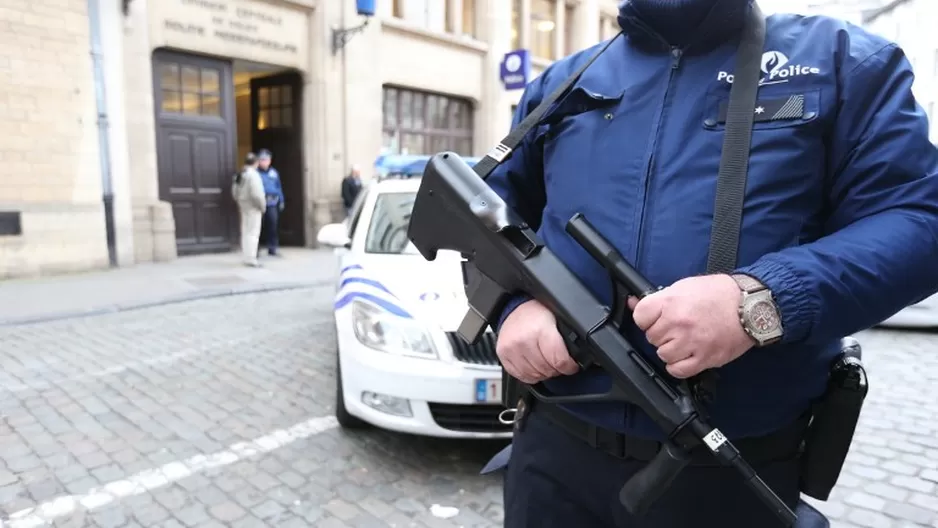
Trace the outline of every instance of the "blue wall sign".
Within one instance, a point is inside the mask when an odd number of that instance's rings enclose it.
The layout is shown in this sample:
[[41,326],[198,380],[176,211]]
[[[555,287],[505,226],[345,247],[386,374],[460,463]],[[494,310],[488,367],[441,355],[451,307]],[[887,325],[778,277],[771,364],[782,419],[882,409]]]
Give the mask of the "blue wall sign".
[[500,65],[500,78],[507,90],[523,89],[530,80],[531,69],[530,52],[526,49],[521,49],[506,53]]

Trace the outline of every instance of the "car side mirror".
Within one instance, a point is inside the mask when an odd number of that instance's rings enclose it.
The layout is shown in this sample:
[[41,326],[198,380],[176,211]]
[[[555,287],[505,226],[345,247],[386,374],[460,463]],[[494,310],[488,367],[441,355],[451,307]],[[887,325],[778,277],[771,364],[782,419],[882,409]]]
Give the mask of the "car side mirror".
[[351,241],[347,233],[345,225],[338,223],[324,225],[319,231],[317,235],[317,242],[322,245],[335,248],[349,248],[351,245]]

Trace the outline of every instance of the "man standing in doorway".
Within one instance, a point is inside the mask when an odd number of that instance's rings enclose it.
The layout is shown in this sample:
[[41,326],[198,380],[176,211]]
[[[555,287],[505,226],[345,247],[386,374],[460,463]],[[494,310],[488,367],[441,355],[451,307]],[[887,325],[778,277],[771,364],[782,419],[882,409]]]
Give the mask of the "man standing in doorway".
[[279,256],[279,217],[285,206],[285,201],[279,174],[276,169],[271,166],[272,154],[268,149],[261,149],[258,153],[258,171],[262,179],[266,202],[266,209],[263,221],[263,230],[269,256]]
[[341,195],[345,209],[347,214],[350,214],[351,207],[362,188],[362,185],[359,166],[353,165],[351,168],[350,173],[343,179],[341,187]]
[[232,187],[232,194],[238,205],[241,219],[240,226],[240,239],[244,264],[253,267],[258,267],[258,246],[263,218],[266,208],[266,202],[262,179],[257,170],[257,159],[255,154],[247,153],[242,171],[235,175]]

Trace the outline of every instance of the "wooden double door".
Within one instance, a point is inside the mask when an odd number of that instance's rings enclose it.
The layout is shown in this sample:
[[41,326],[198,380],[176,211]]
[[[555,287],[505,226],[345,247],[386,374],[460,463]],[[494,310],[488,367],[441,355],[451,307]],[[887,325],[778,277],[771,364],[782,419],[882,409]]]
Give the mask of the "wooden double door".
[[[238,117],[236,111],[232,65],[231,61],[160,50],[153,58],[157,138],[159,198],[171,204],[175,220],[177,251],[180,255],[230,251],[238,240],[237,208],[230,194],[231,177],[240,167],[237,152]],[[250,118],[252,149],[267,148],[273,152],[275,166],[280,174],[288,206],[281,218],[281,244],[305,246],[304,211],[304,168],[302,150],[301,76],[296,72],[290,72],[251,80],[251,113]]]

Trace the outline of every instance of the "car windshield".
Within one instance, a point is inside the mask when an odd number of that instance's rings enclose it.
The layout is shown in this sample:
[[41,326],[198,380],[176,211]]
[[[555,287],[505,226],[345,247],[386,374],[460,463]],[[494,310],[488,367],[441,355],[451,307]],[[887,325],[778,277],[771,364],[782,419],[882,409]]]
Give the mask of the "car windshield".
[[365,242],[365,251],[369,253],[390,254],[418,254],[417,250],[409,240],[407,236],[407,230],[416,195],[416,192],[389,192],[379,194],[376,199],[374,210],[368,230]]

